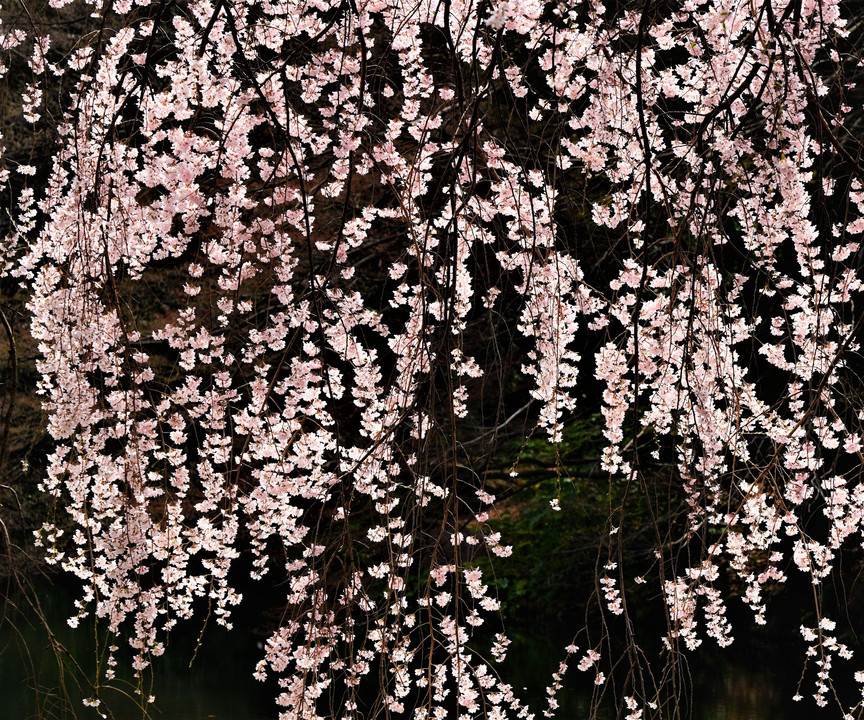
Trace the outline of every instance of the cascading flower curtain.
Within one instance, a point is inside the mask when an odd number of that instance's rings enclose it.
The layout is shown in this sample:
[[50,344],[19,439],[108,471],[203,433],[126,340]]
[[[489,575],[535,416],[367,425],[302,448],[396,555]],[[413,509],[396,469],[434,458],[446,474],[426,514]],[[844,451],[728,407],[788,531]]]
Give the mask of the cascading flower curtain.
[[[557,444],[586,384],[599,389],[605,438],[601,466],[608,477],[650,495],[651,461],[667,461],[687,510],[681,542],[658,526],[650,581],[658,583],[667,621],[662,640],[671,654],[696,648],[706,636],[724,647],[734,640],[719,576],[733,573],[758,624],[765,622],[767,591],[801,570],[817,585],[829,577],[842,550],[860,541],[864,494],[860,480],[862,403],[849,386],[861,331],[859,237],[864,228],[864,193],[853,95],[861,49],[841,3],[731,0],[628,4],[513,2],[128,1],[81,3],[96,27],[61,55],[46,30],[6,25],[2,49],[28,56],[23,121],[38,127],[55,77],[66,82],[50,168],[5,162],[14,222],[6,244],[6,273],[26,285],[43,402],[54,447],[39,488],[57,501],[38,536],[49,561],[78,576],[84,589],[73,623],[94,615],[133,647],[139,672],[164,651],[168,631],[204,606],[226,627],[241,596],[234,578],[239,565],[284,579],[286,615],[267,641],[255,677],[278,677],[281,719],[391,715],[427,719],[526,717],[530,712],[497,669],[507,649],[495,583],[476,563],[482,555],[506,559],[512,548],[487,524],[496,502],[479,471],[460,477],[466,443],[488,435],[509,411],[501,400],[488,430],[473,423],[483,383],[505,372],[507,347],[486,348],[488,328],[505,329],[530,390],[534,429]],[[627,718],[660,717],[671,690],[626,630],[628,678],[613,690]],[[610,512],[609,559],[599,566],[596,596],[611,633],[637,578],[614,548],[628,529],[624,506]],[[834,661],[853,655],[816,602],[816,627],[801,627],[804,654],[818,659],[812,694],[820,705],[829,702]],[[570,659],[604,686],[616,663],[609,642],[567,646],[549,689],[547,714],[553,714]],[[157,312],[143,312],[140,304],[166,272],[174,289]],[[116,661],[112,652],[99,671],[110,681]]]

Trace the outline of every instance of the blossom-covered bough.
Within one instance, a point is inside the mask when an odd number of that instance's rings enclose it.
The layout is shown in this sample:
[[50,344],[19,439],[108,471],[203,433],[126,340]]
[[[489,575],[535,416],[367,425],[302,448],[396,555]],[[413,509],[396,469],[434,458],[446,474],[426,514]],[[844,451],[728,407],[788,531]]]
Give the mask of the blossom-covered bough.
[[[834,673],[856,671],[819,591],[844,549],[860,545],[864,510],[861,396],[854,369],[862,327],[859,237],[864,229],[864,164],[861,157],[860,35],[836,0],[649,0],[627,3],[458,0],[96,0],[80,7],[91,28],[60,50],[51,34],[4,14],[2,47],[20,79],[24,122],[55,130],[50,168],[6,160],[3,180],[14,190],[4,272],[26,285],[52,451],[40,488],[57,502],[37,537],[49,561],[80,577],[84,590],[73,622],[92,616],[133,646],[139,672],[164,651],[167,632],[199,611],[230,627],[238,570],[284,578],[286,614],[267,642],[255,676],[278,678],[280,718],[501,718],[553,712],[569,659],[604,683],[616,673],[615,701],[628,718],[660,717],[676,699],[673,674],[659,668],[708,636],[724,647],[733,641],[721,578],[734,575],[757,623],[765,623],[765,595],[794,572],[813,579],[812,627],[803,625],[804,693],[832,701]],[[667,619],[662,656],[652,659],[636,642],[626,599],[639,581],[621,550],[630,523],[626,502],[612,511],[596,597],[607,623],[602,639],[578,633],[549,689],[547,708],[527,708],[497,669],[509,642],[499,630],[497,588],[476,560],[512,551],[487,522],[496,502],[466,447],[496,434],[512,416],[505,399],[488,401],[506,371],[530,378],[531,422],[555,444],[579,403],[580,384],[601,388],[605,440],[601,470],[652,501],[653,467],[665,462],[688,509],[683,524],[654,526],[648,582],[658,582]],[[97,706],[117,661],[108,653],[88,702]],[[45,110],[60,79],[62,115]],[[858,717],[863,707],[837,697],[843,713]],[[67,2],[50,0],[44,13],[63,13]]]

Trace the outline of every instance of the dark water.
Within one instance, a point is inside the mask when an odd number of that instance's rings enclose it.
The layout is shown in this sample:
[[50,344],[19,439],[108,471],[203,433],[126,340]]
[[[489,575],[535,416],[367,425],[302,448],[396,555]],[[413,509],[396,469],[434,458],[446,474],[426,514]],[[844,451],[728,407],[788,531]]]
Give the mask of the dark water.
[[[261,656],[260,637],[239,624],[232,633],[215,626],[207,628],[192,666],[200,627],[175,632],[164,656],[158,659],[149,682],[158,701],[150,716],[167,720],[272,720],[278,716],[273,687],[259,684],[251,677],[254,666]],[[812,677],[805,682],[803,703],[792,703],[800,675],[800,657],[773,657],[769,648],[762,647],[758,655],[744,648],[722,653],[697,651],[689,657],[686,701],[692,708],[694,720],[789,720],[839,717],[836,708],[818,709],[811,698]],[[8,606],[0,632],[0,720],[28,720],[32,718],[98,718],[98,714],[80,704],[87,693],[78,688],[72,660],[52,651],[48,631],[32,620],[34,614],[26,609],[16,610],[14,603]],[[503,675],[542,719],[544,692],[569,640],[560,629],[540,626],[510,633],[513,641]],[[92,628],[73,630],[64,622],[71,613],[73,596],[58,588],[42,584],[37,595],[51,630],[86,674],[93,675],[95,638]],[[582,720],[589,717],[593,687],[589,674],[579,673],[574,660],[559,698],[561,720]],[[102,694],[117,720],[141,720],[142,712],[126,694],[135,697],[127,659],[120,658],[115,689],[105,689]],[[611,720],[614,714],[602,709],[597,720]]]
[[[46,628],[34,621],[35,614],[18,593],[10,593],[0,636],[0,720],[23,720],[49,718],[98,719],[100,714],[82,704],[82,699],[91,695],[88,686],[81,687],[81,677],[95,675],[95,637],[92,625],[71,629],[66,621],[73,611],[74,594],[41,582],[36,595],[53,636],[70,652],[56,652]],[[165,654],[156,660],[152,673],[145,673],[146,693],[156,695],[156,705],[149,709],[151,718],[169,720],[271,720],[276,717],[273,688],[264,686],[251,677],[255,664],[261,658],[260,638],[237,625],[231,633],[211,622],[196,653],[201,624],[173,633]],[[143,713],[134,700],[137,681],[132,676],[129,652],[118,652],[117,679],[101,691],[116,720],[141,720]],[[75,663],[80,664],[81,672],[76,671]]]
[[[815,672],[812,668],[800,688],[804,699],[796,703],[792,699],[798,689],[804,660],[804,646],[791,650],[785,645],[773,645],[761,634],[762,628],[751,628],[753,635],[750,639],[737,639],[733,647],[723,650],[706,645],[687,655],[679,673],[683,716],[692,711],[692,720],[836,720],[842,716],[835,704],[821,709],[813,700]],[[539,720],[545,707],[545,689],[564,654],[563,649],[570,641],[566,630],[537,627],[511,631],[512,643],[505,668],[506,676],[530,703]],[[558,717],[564,720],[588,720],[594,693],[593,672],[583,673],[577,670],[579,655],[571,661],[564,685],[557,697],[560,706]],[[836,676],[852,675],[857,666],[853,661],[835,661]],[[616,712],[601,699],[597,720],[615,720]],[[857,692],[850,683],[839,683],[839,690],[854,703],[857,699],[851,691]]]

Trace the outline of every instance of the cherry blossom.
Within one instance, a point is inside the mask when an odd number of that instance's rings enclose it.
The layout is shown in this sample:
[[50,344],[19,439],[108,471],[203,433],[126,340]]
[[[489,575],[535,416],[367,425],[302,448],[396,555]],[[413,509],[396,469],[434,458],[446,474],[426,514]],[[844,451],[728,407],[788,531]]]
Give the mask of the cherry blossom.
[[[798,571],[820,586],[864,528],[864,486],[858,473],[864,414],[848,389],[861,330],[859,248],[864,225],[864,188],[846,96],[858,70],[840,2],[693,0],[663,5],[577,6],[536,0],[427,2],[291,0],[88,3],[105,25],[68,54],[55,53],[53,36],[17,26],[0,30],[5,73],[16,47],[25,52],[28,77],[19,96],[25,122],[43,124],[50,77],[69,84],[50,167],[9,163],[0,180],[16,189],[3,271],[26,287],[42,402],[53,447],[39,489],[57,502],[36,538],[48,561],[81,580],[72,625],[94,616],[133,648],[138,673],[164,652],[169,631],[206,608],[226,628],[241,598],[235,576],[279,575],[287,609],[253,673],[278,680],[281,719],[363,716],[363,683],[378,682],[380,710],[418,718],[531,716],[498,669],[508,649],[495,582],[477,563],[485,555],[504,563],[513,549],[489,521],[497,504],[478,472],[461,479],[459,447],[481,400],[478,388],[502,369],[476,339],[479,320],[507,324],[528,389],[533,429],[556,446],[580,405],[582,385],[600,388],[603,444],[600,466],[610,481],[650,489],[652,459],[668,468],[685,509],[683,522],[652,545],[652,569],[610,562],[597,578],[596,597],[610,633],[637,585],[655,580],[668,625],[662,639],[669,653],[695,650],[706,635],[723,647],[734,642],[727,604],[743,601],[764,625],[771,591]],[[801,628],[818,705],[828,703],[835,667],[853,655],[823,616],[815,628]],[[665,688],[630,680],[616,690],[618,707],[631,720],[654,715]],[[620,669],[606,648],[587,650],[577,665],[602,685]],[[177,285],[158,311],[143,313],[135,305],[166,268]],[[609,551],[623,542],[628,520],[624,507],[610,510]],[[575,645],[570,645],[546,695],[551,716]],[[608,246],[603,265],[592,263],[579,227]],[[740,600],[721,594],[721,572],[741,584]],[[99,672],[113,678],[115,650]],[[825,528],[806,519],[817,508]]]

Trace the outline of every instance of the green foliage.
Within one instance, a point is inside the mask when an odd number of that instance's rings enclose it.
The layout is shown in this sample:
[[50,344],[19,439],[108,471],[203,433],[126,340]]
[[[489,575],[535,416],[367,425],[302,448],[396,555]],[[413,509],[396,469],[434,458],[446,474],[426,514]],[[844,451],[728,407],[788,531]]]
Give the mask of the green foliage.
[[[500,495],[499,512],[489,520],[492,530],[501,532],[504,542],[513,546],[513,555],[505,561],[484,561],[484,571],[495,573],[505,614],[512,619],[539,612],[548,617],[562,617],[573,610],[590,595],[594,585],[597,553],[608,533],[606,525],[611,501],[619,491],[610,487],[608,477],[599,469],[599,452],[603,442],[599,414],[572,422],[565,428],[561,443],[554,445],[543,439],[531,437],[521,442],[505,445],[498,455],[502,458],[515,458],[513,465],[503,470],[517,473]],[[560,512],[553,509],[553,502],[561,508]]]

